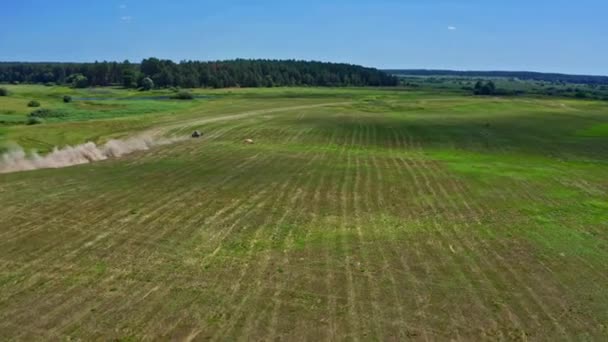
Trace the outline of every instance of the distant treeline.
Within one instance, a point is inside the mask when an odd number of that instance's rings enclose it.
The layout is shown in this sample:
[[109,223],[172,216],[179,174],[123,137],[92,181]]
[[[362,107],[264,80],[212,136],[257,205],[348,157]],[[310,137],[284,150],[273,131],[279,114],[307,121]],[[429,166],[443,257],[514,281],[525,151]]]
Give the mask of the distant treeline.
[[476,78],[474,77],[493,78],[497,77],[506,78],[515,78],[523,80],[530,80],[557,83],[594,84],[597,85],[608,85],[608,76],[573,75],[553,73],[523,72],[497,71],[464,71],[442,70],[383,70],[389,74],[397,76],[444,76],[465,77]]
[[131,88],[147,86],[152,79],[154,87],[180,87],[187,88],[210,87],[216,88],[235,87],[313,86],[398,86],[397,78],[379,70],[355,65],[291,60],[246,60],[242,59],[216,62],[184,61],[177,63],[170,60],[162,60],[155,58],[147,58],[137,65],[128,61],[120,62],[72,63],[40,63],[0,62],[0,83],[31,83],[54,84],[71,84],[78,87],[120,85]]

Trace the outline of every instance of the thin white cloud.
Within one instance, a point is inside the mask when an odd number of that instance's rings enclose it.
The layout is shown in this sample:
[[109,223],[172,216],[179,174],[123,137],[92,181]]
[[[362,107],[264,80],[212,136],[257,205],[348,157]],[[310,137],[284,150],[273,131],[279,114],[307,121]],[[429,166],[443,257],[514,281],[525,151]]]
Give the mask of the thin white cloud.
[[448,30],[453,31],[457,29],[455,26],[448,26]]
[[131,23],[133,19],[133,17],[131,16],[124,16],[120,17],[120,20],[124,23]]
[[127,5],[126,4],[123,4],[119,5],[119,8],[122,9],[126,9],[127,7]]

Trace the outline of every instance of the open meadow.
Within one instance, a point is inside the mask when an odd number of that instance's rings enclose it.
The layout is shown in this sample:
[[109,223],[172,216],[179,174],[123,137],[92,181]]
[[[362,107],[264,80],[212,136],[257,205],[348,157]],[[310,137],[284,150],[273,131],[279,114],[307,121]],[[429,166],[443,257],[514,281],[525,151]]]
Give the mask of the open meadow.
[[[114,88],[69,89],[59,86],[6,85],[10,95],[0,99],[0,150],[7,152],[17,145],[47,154],[52,148],[144,134],[185,138],[180,141],[104,161],[69,167],[0,174],[0,340],[290,340],[606,340],[608,330],[608,102],[572,98],[475,96],[394,88],[293,88],[194,90],[195,100],[172,100],[168,89],[144,93]],[[35,100],[53,113],[40,124],[26,126],[29,100]],[[205,134],[199,139],[187,139],[195,128]],[[63,103],[63,95],[72,95],[72,102]]]

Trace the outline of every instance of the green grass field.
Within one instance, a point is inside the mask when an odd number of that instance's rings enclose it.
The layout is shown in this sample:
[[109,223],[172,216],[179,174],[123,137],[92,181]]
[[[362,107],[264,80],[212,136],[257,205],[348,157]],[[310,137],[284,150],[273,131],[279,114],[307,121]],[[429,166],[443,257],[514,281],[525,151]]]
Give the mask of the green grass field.
[[[0,144],[16,143],[45,152],[56,146],[106,140],[151,131],[184,136],[199,128],[205,136],[102,162],[64,168],[0,174],[0,339],[5,340],[209,340],[606,340],[608,334],[608,102],[553,98],[511,97],[481,97],[392,89],[239,89],[194,91],[211,97],[189,101],[137,99],[146,96],[163,96],[170,91],[157,91],[152,95],[109,88],[77,91],[61,87],[10,86],[10,97],[0,97],[0,116],[10,118],[0,128]],[[20,124],[30,110],[25,104],[35,98],[44,106],[64,111],[66,115],[35,126]],[[60,101],[64,94],[85,98],[110,96],[113,100]],[[249,137],[255,145],[242,144]]]

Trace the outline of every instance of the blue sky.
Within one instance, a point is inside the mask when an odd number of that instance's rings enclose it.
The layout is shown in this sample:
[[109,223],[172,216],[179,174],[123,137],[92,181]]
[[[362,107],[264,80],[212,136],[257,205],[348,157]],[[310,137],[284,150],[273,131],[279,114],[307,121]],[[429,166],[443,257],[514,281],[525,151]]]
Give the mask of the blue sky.
[[64,0],[20,0],[3,2],[0,13],[0,61],[51,61],[138,60],[152,56],[178,61],[185,59],[208,60],[241,58],[290,58],[354,63],[383,68],[440,68],[468,70],[525,70],[608,75],[608,1],[603,0],[359,0],[256,1],[234,0],[209,1],[203,0],[106,0],[100,1]]

